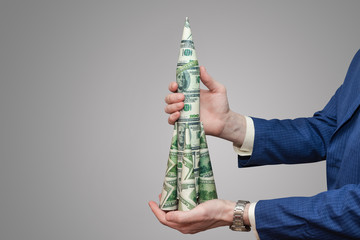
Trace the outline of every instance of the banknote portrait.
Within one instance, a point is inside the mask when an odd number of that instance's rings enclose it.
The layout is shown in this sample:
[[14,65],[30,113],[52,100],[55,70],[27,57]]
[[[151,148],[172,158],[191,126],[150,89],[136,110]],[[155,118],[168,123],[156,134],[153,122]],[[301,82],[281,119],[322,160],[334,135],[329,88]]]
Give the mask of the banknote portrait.
[[177,74],[177,79],[178,87],[180,92],[187,90],[190,84],[190,73],[189,75],[188,71],[184,71]]

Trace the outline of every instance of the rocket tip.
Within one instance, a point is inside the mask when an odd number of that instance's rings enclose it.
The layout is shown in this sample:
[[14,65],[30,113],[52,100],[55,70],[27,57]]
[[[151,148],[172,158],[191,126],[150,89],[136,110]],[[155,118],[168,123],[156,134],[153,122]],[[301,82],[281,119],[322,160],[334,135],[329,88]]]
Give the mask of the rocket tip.
[[187,23],[189,20],[189,18],[187,16],[186,19]]

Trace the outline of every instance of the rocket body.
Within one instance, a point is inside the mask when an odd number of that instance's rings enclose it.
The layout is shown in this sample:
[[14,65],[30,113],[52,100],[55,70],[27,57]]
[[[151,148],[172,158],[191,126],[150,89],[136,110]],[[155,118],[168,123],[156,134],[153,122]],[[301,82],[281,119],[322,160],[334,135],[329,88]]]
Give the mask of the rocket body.
[[[176,72],[176,79],[178,86],[178,92],[185,94],[184,107],[177,122],[175,123],[172,143],[170,151],[167,170],[160,202],[160,208],[164,210],[175,210],[188,211],[195,207],[198,203],[217,198],[217,196],[213,174],[207,147],[205,135],[200,119],[200,76],[199,67],[189,22],[187,17],[186,19],[181,42],[178,62]],[[176,170],[177,168],[176,185],[173,176],[169,177],[169,172],[174,172],[174,167],[175,151],[177,156]],[[174,148],[174,135],[177,140],[177,146]],[[177,204],[173,201],[176,195]]]

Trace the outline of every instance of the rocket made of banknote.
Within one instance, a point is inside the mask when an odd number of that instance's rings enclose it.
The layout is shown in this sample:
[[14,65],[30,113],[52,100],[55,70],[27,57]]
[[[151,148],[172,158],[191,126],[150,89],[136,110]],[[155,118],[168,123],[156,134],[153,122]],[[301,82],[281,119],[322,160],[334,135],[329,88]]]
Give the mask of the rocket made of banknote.
[[178,92],[185,94],[184,107],[174,127],[163,187],[159,206],[163,210],[174,210],[187,211],[193,209],[199,204],[208,200],[217,199],[217,195],[211,163],[203,125],[200,121],[200,76],[198,60],[197,59],[188,18],[186,18],[180,48],[179,58],[176,71],[176,81],[178,85]]

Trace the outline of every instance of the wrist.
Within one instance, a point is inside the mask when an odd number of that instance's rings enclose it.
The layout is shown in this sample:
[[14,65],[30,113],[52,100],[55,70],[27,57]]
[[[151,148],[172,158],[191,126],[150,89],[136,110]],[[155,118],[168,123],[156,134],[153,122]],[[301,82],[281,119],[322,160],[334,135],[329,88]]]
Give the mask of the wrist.
[[224,126],[223,130],[219,135],[219,137],[227,140],[233,142],[234,146],[239,147],[241,147],[244,141],[245,136],[246,132],[246,120],[244,116],[240,114],[234,112],[230,110],[227,115],[227,116],[224,121]]
[[246,204],[243,217],[244,225],[252,226],[251,225],[249,217],[249,213],[250,203]]
[[227,202],[226,207],[224,213],[224,220],[227,224],[228,226],[232,225],[233,221],[234,211],[235,205],[236,207],[236,202],[228,201]]

